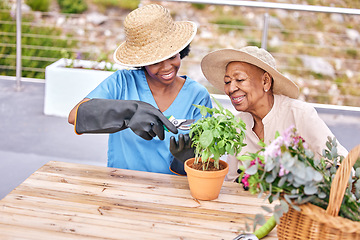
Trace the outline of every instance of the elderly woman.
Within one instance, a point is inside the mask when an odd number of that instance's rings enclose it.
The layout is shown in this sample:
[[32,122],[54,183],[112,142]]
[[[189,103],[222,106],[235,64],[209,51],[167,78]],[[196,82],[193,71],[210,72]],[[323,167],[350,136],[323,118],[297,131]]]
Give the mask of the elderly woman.
[[108,144],[108,167],[119,168],[170,174],[177,173],[184,174],[182,164],[177,161],[169,150],[170,138],[179,132],[179,138],[188,132],[184,130],[179,130],[166,118],[172,116],[178,119],[197,119],[201,118],[200,110],[192,104],[212,106],[210,96],[205,87],[188,77],[178,75],[182,60],[190,51],[189,45],[196,33],[196,24],[189,21],[173,21],[169,11],[160,5],[156,4],[149,4],[136,9],[127,15],[124,22],[125,34],[125,42],[121,43],[114,53],[114,62],[130,68],[117,71],[102,82],[71,110],[68,118],[68,122],[75,125],[76,134],[91,133],[110,133]]
[[[268,145],[274,138],[277,131],[281,133],[293,125],[308,144],[317,157],[320,157],[325,146],[328,136],[332,137],[334,136],[330,130],[319,116],[313,106],[305,102],[296,99],[300,93],[295,83],[283,75],[276,69],[275,60],[271,54],[265,50],[254,46],[247,46],[239,50],[231,49],[218,50],[210,53],[204,57],[201,63],[202,70],[207,80],[217,88],[224,91],[229,97],[232,104],[239,113],[239,117],[243,119],[247,126],[245,143],[248,145],[243,148],[241,154],[248,152],[256,152],[261,149],[258,143],[261,139]],[[234,181],[239,175],[237,171],[239,162],[235,156],[229,156],[228,161],[230,168],[227,179]],[[346,156],[348,151],[338,143],[338,150],[339,154]]]

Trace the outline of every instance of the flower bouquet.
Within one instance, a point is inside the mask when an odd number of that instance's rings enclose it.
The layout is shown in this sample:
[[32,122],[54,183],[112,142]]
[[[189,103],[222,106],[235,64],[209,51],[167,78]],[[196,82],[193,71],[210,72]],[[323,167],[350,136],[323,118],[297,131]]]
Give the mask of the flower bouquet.
[[[267,194],[266,198],[271,203],[277,201],[274,210],[263,208],[273,213],[273,217],[266,223],[266,227],[270,232],[269,224],[274,227],[278,223],[278,239],[357,239],[354,234],[360,239],[360,167],[351,173],[351,169],[360,153],[360,145],[350,152],[346,159],[337,153],[337,140],[329,137],[326,143],[327,149],[323,150],[322,159],[316,159],[303,138],[299,135],[294,127],[291,127],[281,135],[277,134],[276,139],[267,146],[263,143],[260,143],[263,148],[258,153],[251,153],[237,157],[244,164],[240,167],[243,171],[239,178],[245,186],[251,193],[260,195]],[[345,228],[350,237],[348,238],[339,230],[334,227],[348,226],[350,222],[353,229]],[[267,221],[257,214],[254,224],[254,229],[258,223],[262,225]],[[269,232],[263,232],[255,235],[262,237]],[[316,212],[320,212],[317,217],[308,216]],[[306,224],[306,218],[311,219],[312,223]],[[344,160],[352,160],[351,164]],[[302,216],[294,216],[301,213]],[[338,185],[339,181],[344,183]],[[334,216],[334,220],[329,218]],[[341,237],[337,238],[338,233]]]

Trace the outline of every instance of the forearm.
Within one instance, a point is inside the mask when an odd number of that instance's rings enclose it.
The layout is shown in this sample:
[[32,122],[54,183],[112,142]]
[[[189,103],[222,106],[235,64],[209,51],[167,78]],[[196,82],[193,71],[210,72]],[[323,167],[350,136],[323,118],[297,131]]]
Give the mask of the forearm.
[[68,123],[74,125],[75,123],[76,116],[78,107],[80,104],[91,99],[87,98],[85,98],[77,104],[70,112],[68,116]]

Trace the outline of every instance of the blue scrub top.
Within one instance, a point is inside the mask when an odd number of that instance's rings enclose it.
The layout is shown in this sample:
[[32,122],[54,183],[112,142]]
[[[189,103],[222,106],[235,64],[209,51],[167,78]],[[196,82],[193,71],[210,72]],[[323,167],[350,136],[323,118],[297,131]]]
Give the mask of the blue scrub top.
[[[161,173],[173,174],[169,168],[174,156],[169,152],[170,137],[176,135],[165,131],[165,138],[162,142],[157,136],[151,140],[144,140],[129,129],[126,129],[109,135],[108,148],[108,167],[154,172]],[[148,85],[144,71],[140,70],[119,70],[114,73],[97,86],[93,91],[88,94],[87,98],[95,98],[125,100],[139,100],[149,103],[158,108],[154,98]],[[177,97],[168,109],[162,113],[166,116],[173,116],[178,119],[195,119],[197,120],[201,118],[200,110],[192,105],[204,105],[211,108],[212,106],[210,95],[204,86],[186,76],[181,76],[186,80]],[[178,134],[182,133],[185,134],[190,132],[185,131],[179,130]],[[179,137],[175,136],[176,140]]]

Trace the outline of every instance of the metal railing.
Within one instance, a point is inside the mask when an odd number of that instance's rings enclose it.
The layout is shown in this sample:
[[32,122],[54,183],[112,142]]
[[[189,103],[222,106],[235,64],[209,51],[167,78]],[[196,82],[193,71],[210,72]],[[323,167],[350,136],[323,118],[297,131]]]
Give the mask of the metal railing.
[[[329,7],[323,6],[303,5],[295,4],[277,3],[265,2],[247,1],[225,0],[220,0],[222,1],[216,0],[162,0],[169,2],[182,2],[195,3],[217,5],[225,5],[243,7],[249,7],[269,9],[279,9],[297,11],[313,12],[332,13],[347,14],[356,15],[360,15],[360,9],[345,8]],[[264,17],[264,21],[262,35],[261,47],[265,49],[267,48],[267,39],[269,23],[269,14],[265,12]]]
[[[193,0],[189,1],[179,0],[158,0],[161,2],[184,4],[189,3],[200,3],[205,5],[240,7],[246,8],[248,13],[254,12],[258,9],[265,10],[262,13],[262,23],[254,26],[237,26],[231,25],[199,22],[199,31],[205,31],[202,29],[210,29],[216,32],[221,28],[229,30],[228,32],[215,37],[212,39],[207,39],[205,34],[198,34],[192,47],[192,57],[185,58],[183,66],[184,74],[190,75],[196,80],[203,81],[204,79],[199,70],[199,64],[202,56],[208,52],[218,48],[238,48],[242,45],[253,43],[256,44],[261,44],[261,47],[266,48],[273,54],[279,63],[278,68],[283,72],[287,73],[298,72],[302,75],[307,76],[299,80],[300,82],[312,76],[309,70],[300,65],[292,65],[286,64],[296,58],[303,58],[311,54],[312,49],[325,52],[320,57],[330,62],[337,62],[350,67],[335,69],[336,75],[346,75],[350,68],[352,76],[360,78],[360,61],[355,58],[345,58],[336,56],[336,52],[356,51],[359,47],[359,43],[355,44],[351,43],[346,43],[347,36],[343,33],[323,32],[318,32],[333,39],[339,39],[342,45],[336,45],[329,43],[323,43],[313,42],[309,39],[315,38],[318,33],[302,29],[285,29],[272,27],[270,23],[272,18],[270,13],[279,9],[294,12],[299,12],[300,16],[311,13],[339,14],[353,17],[360,19],[360,9],[330,7],[292,4],[275,3],[252,1],[227,1]],[[12,43],[11,47],[17,47],[17,56],[5,56],[11,58],[16,57],[16,69],[17,87],[21,86],[21,59],[25,60],[30,58],[41,61],[53,61],[57,60],[44,56],[21,56],[21,48],[39,48],[51,50],[60,50],[55,47],[20,45],[21,28],[17,29],[17,39],[16,46]],[[308,89],[311,84],[316,85],[320,83],[332,87],[335,85],[343,89],[347,88],[352,89],[360,88],[360,82],[353,81],[347,82],[335,82],[338,80],[329,78],[323,81],[316,79],[306,82],[306,86],[301,86],[302,90]],[[92,43],[88,36],[80,36],[70,37],[81,42],[86,42],[86,44],[82,44],[82,49],[70,48],[66,50],[74,52],[89,51],[101,48],[100,51],[110,51],[114,49],[113,45],[107,50],[105,45],[93,47],[96,42]],[[281,40],[281,46],[274,47],[269,35],[281,34],[285,32],[289,35],[292,35],[300,37],[294,41]],[[236,35],[236,32],[248,32],[248,35],[242,35],[237,38],[240,40],[227,43],[220,38],[226,38],[232,34]],[[119,31],[112,36],[115,45],[123,40],[123,32]],[[321,92],[314,93],[311,92],[309,96],[316,95],[317,98],[326,98],[329,93],[327,88]],[[45,36],[29,33],[22,33],[22,37],[32,37],[37,38],[41,37],[56,38],[62,37]],[[302,48],[302,53],[295,56],[290,52],[286,52],[284,48],[293,49]],[[104,32],[107,30],[100,26],[83,30],[88,32],[95,31]],[[124,15],[114,19],[109,16],[108,21],[117,22],[122,25]],[[351,101],[360,103],[360,95],[349,95],[348,97]],[[67,15],[66,18],[76,18],[81,17],[81,15]],[[17,12],[17,22],[21,22],[21,12]],[[14,68],[14,66],[0,66],[0,68]],[[44,69],[33,69],[35,71],[44,71]],[[208,45],[199,44],[208,41]],[[0,32],[1,35],[15,33],[6,33]],[[310,99],[310,101],[317,102],[318,100]],[[303,41],[297,41],[303,37]],[[6,43],[0,43],[1,47]],[[20,0],[16,0],[19,5]],[[343,93],[337,93],[339,96]],[[190,70],[196,67],[197,66],[195,70]],[[274,48],[278,48],[275,52]]]
[[21,0],[17,0],[16,11],[16,88],[18,91],[21,90],[22,63],[22,54],[21,37],[22,39],[21,24],[22,20],[21,16]]
[[278,9],[298,11],[314,12],[333,13],[347,14],[356,15],[360,15],[360,9],[344,8],[333,7],[321,6],[297,4],[277,3],[258,1],[254,1],[232,0],[157,0],[155,1],[177,2],[200,3],[200,4],[223,5],[235,6],[250,7],[270,9]]

